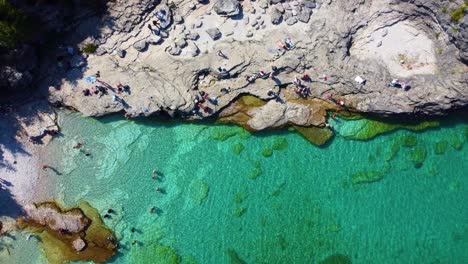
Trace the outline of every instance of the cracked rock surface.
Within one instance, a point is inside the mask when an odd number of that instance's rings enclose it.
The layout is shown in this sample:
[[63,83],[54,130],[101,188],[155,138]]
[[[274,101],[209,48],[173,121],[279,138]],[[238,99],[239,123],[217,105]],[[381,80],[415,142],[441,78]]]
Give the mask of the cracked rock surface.
[[[324,126],[326,109],[341,107],[354,111],[382,116],[405,115],[440,115],[468,106],[468,57],[466,27],[455,32],[450,28],[466,26],[466,16],[454,26],[448,16],[440,11],[446,1],[358,0],[343,1],[319,0],[239,2],[244,16],[222,17],[211,11],[219,2],[193,5],[191,1],[178,0],[176,10],[152,1],[137,0],[109,2],[109,14],[98,23],[100,30],[95,37],[101,48],[107,51],[100,56],[93,54],[84,58],[85,62],[66,70],[56,66],[56,61],[41,64],[42,88],[49,92],[49,100],[69,106],[89,116],[99,116],[116,112],[125,112],[129,116],[150,115],[162,112],[189,119],[216,117],[228,109],[230,104],[243,95],[252,95],[269,102],[263,106],[250,110],[248,125],[255,130],[292,124],[303,126]],[[157,35],[159,45],[142,45],[156,33],[147,28],[159,10],[170,10],[165,13],[170,24]],[[100,71],[98,79],[110,87],[102,97],[84,95],[82,91],[103,84],[87,82],[85,78]],[[310,90],[310,96],[301,102],[294,91],[293,79],[308,73],[312,80],[302,84]],[[388,86],[395,79],[411,84],[408,90]],[[112,98],[119,82],[130,88],[118,94],[119,101]],[[268,76],[273,66],[277,69],[271,78],[251,78],[263,70]],[[289,50],[279,50],[280,44],[289,38],[294,46]],[[206,102],[197,107],[200,91],[207,93]],[[78,25],[78,33],[90,26],[87,19]],[[277,92],[280,100],[275,100],[270,91]],[[171,16],[177,16],[178,24],[172,22]],[[366,82],[357,83],[357,75]],[[453,6],[463,1],[452,1]],[[65,78],[56,79],[61,73]]]

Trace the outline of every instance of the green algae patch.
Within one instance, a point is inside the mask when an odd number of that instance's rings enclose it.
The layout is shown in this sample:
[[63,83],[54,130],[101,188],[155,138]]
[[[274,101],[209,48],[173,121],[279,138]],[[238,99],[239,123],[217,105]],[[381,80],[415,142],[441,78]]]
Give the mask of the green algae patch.
[[238,208],[237,208],[233,210],[232,215],[236,217],[241,217],[246,213],[247,209],[248,208],[242,207]]
[[255,168],[249,173],[248,178],[253,180],[257,178],[262,174],[262,170],[259,168]]
[[177,264],[198,264],[198,261],[192,256],[182,256],[182,258],[180,262]]
[[390,148],[388,152],[386,152],[383,158],[384,161],[390,161],[395,158],[398,153],[400,149],[400,143],[398,141],[394,141]]
[[210,130],[210,137],[213,139],[220,141],[224,141],[243,132],[244,130],[243,128],[234,126],[216,126],[211,129]]
[[234,196],[234,202],[238,204],[242,203],[248,196],[246,193],[242,192],[237,192]]
[[319,262],[319,264],[352,264],[351,258],[345,255],[339,254],[336,254],[332,255]]
[[361,171],[354,173],[351,177],[351,181],[353,185],[365,183],[371,183],[379,181],[384,178],[384,173],[380,171],[368,170],[370,171]]
[[254,165],[255,168],[260,168],[261,166],[261,165],[260,161],[255,161],[253,165]]
[[266,148],[262,150],[261,153],[264,157],[268,157],[272,156],[273,152],[273,150],[269,148]]
[[358,120],[354,120],[348,121],[343,124],[340,129],[340,133],[344,138],[358,140],[366,140],[371,139],[381,134],[387,133],[397,129],[405,129],[413,131],[419,131],[434,127],[441,125],[438,121],[424,121],[420,123],[416,124],[406,124],[388,123],[376,120],[366,119],[360,119]]
[[423,147],[416,147],[415,149],[411,151],[409,157],[410,161],[412,161],[415,168],[421,168],[426,158],[427,154],[427,153],[426,149]]
[[234,250],[235,249],[229,248],[226,252],[229,258],[230,263],[233,264],[247,264],[247,262],[241,258],[237,252]]
[[446,140],[442,140],[437,142],[436,143],[434,146],[434,150],[435,154],[440,155],[444,154],[446,151],[448,147],[448,142]]
[[315,145],[320,146],[324,145],[333,137],[333,133],[331,130],[323,128],[315,127],[313,126],[311,127],[293,126],[296,131],[309,141]]
[[[31,218],[26,219],[22,218],[18,218],[18,224],[21,229],[25,229],[38,235],[42,241],[39,245],[44,251],[46,257],[49,263],[55,264],[59,264],[71,262],[75,262],[88,261],[98,263],[106,262],[116,254],[117,248],[116,238],[113,233],[103,222],[97,210],[89,205],[87,202],[81,202],[77,208],[68,209],[64,209],[54,202],[48,202],[35,205],[38,207],[45,206],[56,209],[61,215],[70,212],[82,213],[89,221],[89,225],[86,226],[84,230],[75,233],[71,232],[60,232],[52,229],[46,225],[36,222]],[[73,248],[73,242],[79,238],[86,242],[86,246],[79,252]]]
[[402,138],[402,145],[406,147],[413,147],[417,145],[417,137],[414,135],[407,135]]
[[143,249],[139,249],[134,255],[135,261],[132,263],[141,263],[141,260],[146,260],[153,264],[196,264],[198,263],[194,257],[189,255],[185,256],[182,256],[178,254],[176,249],[172,247],[158,242],[155,244]]
[[234,123],[240,125],[247,130],[252,131],[254,130],[247,124],[251,117],[248,113],[251,109],[257,108],[262,106],[266,104],[266,102],[254,96],[250,95],[246,95],[241,97],[234,102],[229,108],[221,112],[218,121],[225,123]]
[[190,187],[190,195],[193,200],[198,204],[202,204],[207,198],[209,193],[209,187],[207,183],[203,181],[198,179],[194,179],[191,183],[189,189]]
[[460,151],[463,147],[464,141],[456,134],[452,133],[448,139],[448,141],[451,147],[458,151]]
[[276,139],[275,139],[272,145],[272,149],[275,150],[283,150],[287,148],[288,147],[288,143],[286,139],[284,138],[278,138]]
[[238,155],[242,154],[241,153],[245,148],[243,144],[239,143],[236,143],[238,144],[234,144],[232,147],[232,150],[234,154]]
[[180,258],[176,253],[175,249],[173,248],[160,243],[158,243],[154,246],[153,250],[154,258],[152,258],[152,263],[159,264],[178,264],[180,260]]
[[280,195],[283,189],[286,185],[286,183],[284,182],[282,183],[270,193],[270,196],[274,196],[275,197]]

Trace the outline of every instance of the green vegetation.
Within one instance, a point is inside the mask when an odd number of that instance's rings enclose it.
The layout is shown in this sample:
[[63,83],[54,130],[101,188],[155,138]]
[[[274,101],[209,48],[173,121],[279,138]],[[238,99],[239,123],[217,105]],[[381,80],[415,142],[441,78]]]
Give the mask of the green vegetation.
[[443,7],[441,11],[444,13],[448,12],[447,11],[447,7]]
[[240,155],[241,153],[245,148],[243,144],[239,143],[238,143],[234,145],[233,144],[232,149],[233,153],[237,155]]
[[26,40],[30,31],[29,27],[30,25],[30,19],[20,10],[16,8],[6,0],[0,0],[0,46],[10,48],[15,46],[19,42]]
[[99,46],[93,43],[88,43],[83,46],[82,51],[87,54],[91,54],[95,53],[98,47]]
[[384,173],[379,171],[376,171],[370,170],[368,171],[359,171],[355,173],[351,176],[351,180],[354,185],[359,184],[366,183],[370,183],[378,181],[384,178]]
[[449,15],[450,16],[452,21],[454,24],[458,24],[459,20],[463,18],[465,14],[465,12],[468,8],[468,1],[465,1],[462,5],[455,9],[450,12]]
[[437,54],[441,55],[443,53],[443,49],[442,48],[438,48],[437,50]]

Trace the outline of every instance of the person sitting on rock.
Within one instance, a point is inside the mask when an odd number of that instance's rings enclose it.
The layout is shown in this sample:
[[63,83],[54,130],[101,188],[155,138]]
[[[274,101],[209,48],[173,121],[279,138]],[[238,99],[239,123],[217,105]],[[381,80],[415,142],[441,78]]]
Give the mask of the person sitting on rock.
[[221,88],[220,92],[221,90],[221,92],[226,94],[230,92],[231,89],[228,87],[229,88],[224,87],[222,88]]
[[260,78],[262,78],[267,77],[266,73],[262,70],[261,71],[260,70],[258,74]]

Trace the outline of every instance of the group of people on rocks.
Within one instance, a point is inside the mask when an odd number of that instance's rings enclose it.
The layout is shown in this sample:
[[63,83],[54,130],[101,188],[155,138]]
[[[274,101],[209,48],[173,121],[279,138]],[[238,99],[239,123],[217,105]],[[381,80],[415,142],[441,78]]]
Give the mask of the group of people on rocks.
[[[205,113],[210,113],[214,110],[210,107],[205,105],[207,101],[213,105],[217,106],[218,102],[217,97],[213,96],[211,96],[207,93],[201,90],[197,96],[196,94],[193,100],[195,106],[194,107],[192,111],[193,114],[200,114],[200,108]],[[227,88],[225,88],[226,90],[227,92]]]
[[124,92],[130,93],[129,92],[129,86],[127,85],[123,85],[119,82],[116,86],[117,86],[117,89],[115,89],[109,84],[103,81],[98,79],[100,76],[100,72],[98,71],[91,77],[94,77],[99,84],[96,85],[91,89],[86,88],[82,90],[83,95],[86,96],[90,96],[95,95],[99,98],[108,93],[109,89],[115,93],[112,98],[113,102],[120,101],[122,100],[115,94],[120,94]]
[[302,81],[309,82],[313,81],[312,80],[308,74],[306,73],[301,77],[295,76],[295,78],[293,80],[293,84],[295,85],[294,92],[299,96],[304,99],[311,95],[311,93],[310,88],[303,84]]

